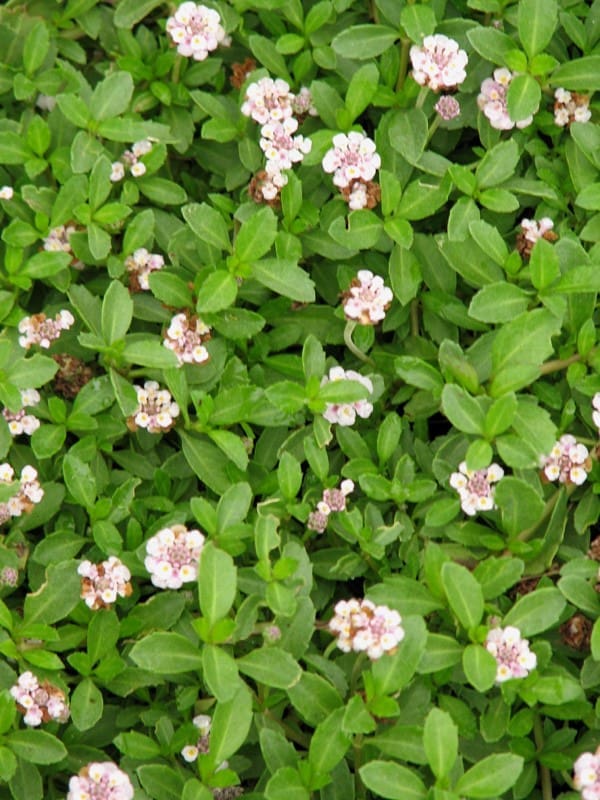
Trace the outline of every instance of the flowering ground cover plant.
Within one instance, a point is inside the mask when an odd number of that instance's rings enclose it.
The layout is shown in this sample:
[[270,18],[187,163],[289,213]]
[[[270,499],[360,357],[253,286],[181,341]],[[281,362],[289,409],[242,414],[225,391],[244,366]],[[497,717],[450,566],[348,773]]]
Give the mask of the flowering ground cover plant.
[[370,0],[227,0],[169,5],[158,0],[7,0],[0,12],[0,800],[325,800],[600,799],[600,467],[600,354],[596,331],[600,260],[600,3],[574,0]]

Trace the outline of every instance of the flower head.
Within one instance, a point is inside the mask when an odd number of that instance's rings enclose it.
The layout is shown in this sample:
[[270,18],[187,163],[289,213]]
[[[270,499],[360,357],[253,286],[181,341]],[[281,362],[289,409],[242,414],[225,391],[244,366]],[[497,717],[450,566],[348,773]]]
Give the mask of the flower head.
[[293,164],[302,161],[304,155],[310,152],[312,144],[311,140],[300,135],[293,136],[298,127],[298,121],[292,117],[288,117],[280,122],[268,122],[262,126],[261,133],[260,146],[266,157],[266,173],[271,174],[279,174],[283,170],[292,168]]
[[191,763],[195,762],[199,754],[209,752],[209,735],[212,721],[210,716],[206,715],[196,715],[193,720],[194,725],[198,730],[198,738],[195,744],[187,745],[181,750],[181,754],[185,761]]
[[459,471],[454,473],[450,477],[450,484],[459,494],[463,511],[471,517],[479,511],[491,510],[497,507],[494,502],[494,484],[504,476],[504,470],[498,465],[493,463],[487,469],[479,470],[468,470],[465,460],[459,464]]
[[81,597],[89,608],[93,610],[110,607],[116,601],[117,597],[129,597],[132,592],[132,587],[130,582],[131,574],[128,568],[116,556],[112,556],[98,564],[94,564],[88,560],[84,560],[78,567],[78,574],[82,577],[81,584]]
[[168,18],[166,25],[166,30],[177,47],[177,51],[180,55],[193,58],[198,61],[205,60],[210,52],[216,49],[219,45],[227,43],[227,36],[221,24],[221,19],[218,12],[203,5],[198,5],[193,2],[184,2],[178,8],[174,15]]
[[377,606],[369,600],[352,599],[348,601],[343,600],[338,602],[335,607],[335,615],[329,622],[329,630],[338,636],[337,645],[344,652],[365,652],[373,660],[379,659],[384,653],[393,653],[405,634],[404,630],[401,626],[401,618],[398,612],[383,605]]
[[0,200],[11,200],[14,195],[14,191],[12,187],[6,185],[1,187],[0,188]]
[[598,746],[595,753],[587,752],[580,755],[574,763],[574,777],[573,782],[574,788],[581,792],[582,800],[600,800],[600,746]]
[[306,87],[302,87],[299,93],[292,96],[292,100],[291,102],[294,115],[299,118],[300,122],[305,116],[318,116],[318,112],[313,103],[313,98],[310,90]]
[[514,678],[525,678],[531,670],[535,669],[537,662],[536,654],[529,650],[529,643],[527,639],[522,639],[519,629],[510,625],[505,628],[493,628],[488,632],[485,643],[485,648],[496,658],[497,666],[496,683],[501,683]]
[[355,320],[364,325],[374,325],[381,321],[385,318],[385,314],[393,299],[393,291],[384,285],[383,277],[375,276],[370,270],[359,270],[356,277],[352,281],[349,289],[343,296],[343,307],[346,318],[350,320]]
[[69,354],[64,353],[62,354],[56,354],[52,356],[59,366],[59,368],[55,376],[53,385],[56,392],[67,398],[74,398],[84,386],[93,378],[94,374],[93,369],[80,359]]
[[6,502],[0,503],[0,526],[13,517],[18,517],[25,513],[30,513],[34,505],[39,503],[43,498],[44,492],[39,483],[37,471],[30,465],[23,467],[18,484],[14,480],[14,469],[7,463],[2,463],[0,467],[0,485],[12,485],[14,493]]
[[516,246],[519,253],[525,260],[529,259],[532,250],[536,242],[542,238],[549,242],[555,242],[558,238],[557,234],[553,232],[554,223],[552,219],[548,217],[543,217],[538,221],[525,218],[521,220],[521,230],[517,233],[516,240]]
[[434,107],[442,120],[449,121],[459,116],[460,114],[460,104],[455,98],[450,95],[441,95],[436,103]]
[[376,152],[375,143],[365,135],[357,132],[351,132],[347,134],[338,134],[333,137],[333,148],[327,151],[322,161],[322,167],[325,172],[334,174],[333,183],[340,188],[344,188],[357,181],[367,182],[372,180],[381,165],[381,158]]
[[160,389],[158,383],[154,381],[146,381],[143,388],[134,384],[139,405],[137,409],[132,416],[128,418],[127,423],[130,430],[134,431],[141,427],[152,433],[161,433],[166,432],[172,428],[180,412],[179,406],[172,399],[170,392],[164,389]]
[[555,444],[550,454],[541,458],[541,464],[544,476],[550,481],[558,480],[560,483],[580,485],[585,482],[592,465],[588,449],[582,444],[577,443],[575,437],[569,434],[564,434]]
[[133,800],[134,794],[133,786],[128,775],[111,762],[93,762],[82,768],[77,776],[72,776],[69,781],[69,790],[66,800]]
[[281,79],[272,79],[268,77],[264,77],[248,86],[246,90],[245,99],[241,107],[241,112],[261,125],[279,122],[291,117],[294,112],[293,103],[294,97],[287,82]]
[[485,79],[481,86],[481,91],[477,99],[478,105],[488,119],[492,127],[501,130],[510,130],[514,127],[523,128],[531,124],[533,119],[531,115],[519,121],[512,120],[508,113],[507,104],[507,91],[514,74],[505,68],[497,68],[493,74],[493,78]]
[[560,127],[568,126],[574,122],[579,122],[584,123],[589,121],[592,115],[589,106],[590,98],[586,95],[568,91],[563,88],[558,88],[555,92],[554,116],[555,124]]
[[55,316],[54,320],[48,318],[44,312],[26,317],[21,320],[18,325],[18,330],[21,335],[19,339],[20,346],[27,349],[36,344],[45,349],[49,348],[52,342],[58,339],[63,331],[69,329],[74,323],[74,316],[67,310],[62,310]]
[[264,204],[277,208],[280,204],[280,196],[281,188],[287,184],[288,179],[285,174],[273,171],[269,173],[265,170],[261,170],[255,174],[250,183],[248,189],[248,193],[253,200],[259,204]]
[[413,68],[413,77],[418,84],[428,86],[433,91],[455,88],[465,80],[466,76],[465,68],[468,61],[467,53],[460,48],[456,41],[442,34],[436,34],[424,37],[422,46],[413,45],[410,50],[410,56]]
[[34,415],[27,413],[26,409],[37,405],[40,401],[40,396],[36,389],[29,389],[25,390],[21,390],[21,398],[22,408],[16,412],[12,412],[5,408],[2,410],[2,414],[8,425],[9,431],[12,436],[18,436],[22,434],[30,435],[40,427],[40,421]]
[[163,346],[175,353],[180,367],[185,364],[202,364],[208,362],[210,356],[205,344],[211,337],[211,328],[203,322],[199,316],[191,314],[188,310],[175,315],[165,333]]
[[202,533],[198,530],[189,530],[183,525],[174,525],[159,531],[146,542],[146,557],[144,561],[145,567],[150,574],[152,583],[159,588],[170,589],[178,589],[185,583],[193,582],[197,580],[199,562],[205,539]]
[[593,396],[592,403],[593,406],[592,419],[598,430],[598,434],[600,435],[600,391]]
[[11,687],[10,693],[16,701],[18,710],[24,715],[24,721],[26,725],[34,727],[38,726],[43,722],[54,720],[60,722],[66,722],[70,715],[64,692],[46,681],[40,684],[38,678],[29,670],[20,675],[15,685]]
[[[328,403],[323,415],[328,422],[340,424],[342,426],[350,426],[354,424],[357,415],[362,418],[368,418],[371,414],[373,410],[373,406],[368,400],[360,400],[349,403]],[[345,380],[352,380],[361,384],[367,388],[371,394],[373,391],[373,385],[370,379],[352,370],[345,370],[338,366],[330,369],[329,376],[324,376],[321,382],[322,386],[332,381]]]
[[159,254],[149,253],[146,248],[139,248],[131,255],[125,259],[125,266],[129,275],[129,282],[131,291],[146,291],[150,289],[149,281],[149,277],[152,272],[160,270],[164,267],[164,260],[163,256]]
[[316,511],[312,512],[309,516],[307,522],[307,528],[321,534],[326,528],[330,513],[344,511],[346,508],[346,498],[354,489],[354,482],[348,479],[341,482],[340,488],[327,489],[323,492],[321,501],[317,505]]

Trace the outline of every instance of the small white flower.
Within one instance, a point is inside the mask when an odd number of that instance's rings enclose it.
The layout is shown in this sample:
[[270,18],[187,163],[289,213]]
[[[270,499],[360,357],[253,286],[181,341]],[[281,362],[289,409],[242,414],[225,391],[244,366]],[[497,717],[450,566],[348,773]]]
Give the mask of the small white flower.
[[472,517],[479,511],[493,510],[496,506],[494,502],[494,489],[493,484],[499,481],[504,475],[503,469],[498,464],[491,464],[487,469],[479,470],[468,470],[465,460],[459,464],[459,471],[451,474],[449,482],[451,487],[455,489],[459,494],[463,511]]
[[465,68],[468,61],[467,53],[460,48],[457,42],[442,34],[437,34],[424,37],[422,46],[413,45],[410,50],[410,56],[413,68],[413,76],[416,82],[422,85],[429,86],[432,91],[455,88],[465,80],[466,76]]

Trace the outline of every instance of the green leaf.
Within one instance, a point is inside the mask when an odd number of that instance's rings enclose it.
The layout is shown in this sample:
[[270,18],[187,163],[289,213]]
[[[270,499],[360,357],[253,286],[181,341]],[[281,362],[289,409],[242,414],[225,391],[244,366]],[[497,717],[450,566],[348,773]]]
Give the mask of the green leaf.
[[579,267],[574,267],[561,276],[559,280],[550,287],[548,293],[556,293],[567,294],[589,292],[600,292],[600,276],[596,266],[581,266]]
[[396,150],[412,165],[417,164],[425,148],[428,138],[428,119],[420,107],[396,112],[389,127],[389,136],[392,147]]
[[99,121],[118,116],[127,110],[134,90],[134,84],[130,72],[116,71],[111,73],[95,87],[89,105],[93,119]]
[[296,260],[271,258],[257,261],[252,264],[252,276],[262,284],[276,293],[292,299],[298,302],[307,303],[314,302],[315,298],[314,282],[304,270],[298,266]]
[[464,794],[469,798],[495,798],[503,794],[515,784],[521,773],[524,761],[522,757],[506,753],[500,753],[485,757],[467,771],[458,781],[455,786],[455,791],[460,794]]
[[408,616],[403,619],[402,625],[405,631],[405,637],[399,644],[395,653],[389,654],[374,662],[372,666],[373,682],[376,695],[381,696],[394,693],[408,684],[416,671],[426,646],[427,640],[427,629],[421,616]]
[[124,338],[129,328],[133,315],[133,303],[130,292],[117,280],[111,282],[106,292],[102,303],[101,320],[102,334],[106,343],[110,345]]
[[[282,766],[276,770],[269,780],[264,790],[264,797],[268,800],[310,800],[311,794],[304,785],[297,769],[291,766]],[[269,734],[271,731],[267,729],[263,729],[261,733]]]
[[447,562],[441,568],[441,579],[450,607],[463,627],[467,630],[471,629],[479,624],[483,615],[484,605],[483,593],[480,584],[470,571],[461,565],[454,562]]
[[365,24],[350,27],[335,36],[331,44],[335,52],[342,57],[357,60],[364,60],[377,57],[394,44],[399,37],[399,32],[387,26],[375,24]]
[[252,722],[252,697],[247,687],[243,685],[231,699],[225,702],[218,702],[212,721],[210,739],[210,752],[217,764],[233,755],[245,742]]
[[592,55],[570,60],[557,67],[548,80],[553,86],[557,86],[576,91],[596,91],[600,90],[600,55]]
[[114,740],[114,744],[123,754],[135,759],[146,760],[159,756],[160,752],[160,748],[157,742],[145,735],[134,731],[126,733],[120,733]]
[[105,259],[109,253],[111,249],[112,242],[110,234],[95,224],[91,223],[87,227],[87,233],[89,249],[94,259],[101,260]]
[[113,368],[110,368],[110,379],[114,391],[115,397],[123,415],[127,417],[133,415],[139,407],[139,403],[137,397],[137,393],[133,385]]
[[551,587],[539,589],[520,598],[504,618],[503,624],[517,627],[524,637],[536,635],[556,625],[566,605],[566,601],[558,589]]
[[495,323],[508,322],[526,310],[530,301],[530,297],[525,291],[514,285],[504,281],[486,285],[474,295],[469,306],[469,315],[475,319],[489,323]]
[[235,278],[230,273],[225,270],[217,270],[207,276],[199,288],[197,294],[198,299],[196,308],[199,313],[213,313],[229,307],[234,304],[238,291],[238,285]]
[[204,644],[202,651],[202,662],[203,678],[211,692],[218,701],[225,702],[231,699],[241,686],[241,682],[235,661],[231,655],[222,648],[211,644]]
[[43,251],[35,254],[30,257],[19,271],[19,274],[35,279],[39,279],[53,277],[68,267],[72,259],[71,255],[67,253]]
[[434,707],[427,716],[424,727],[423,742],[429,766],[436,778],[444,778],[449,774],[455,764],[458,753],[458,729],[449,713]]
[[492,363],[495,374],[504,368],[524,364],[538,365],[555,351],[550,338],[561,330],[561,322],[548,310],[540,308],[525,312],[503,326],[496,335],[492,348]]
[[27,35],[23,44],[23,63],[27,75],[30,76],[41,67],[48,53],[50,45],[50,36],[47,26],[44,21],[40,20],[33,25]]
[[317,725],[310,742],[308,757],[309,763],[316,774],[327,774],[341,761],[351,744],[351,737],[344,732],[342,728],[346,708],[342,707],[335,710],[323,721]]
[[475,174],[479,189],[485,189],[498,186],[514,174],[520,156],[517,142],[513,138],[499,143],[490,149],[485,155],[477,167]]
[[181,800],[183,785],[183,779],[178,772],[162,763],[160,763],[138,766],[136,771],[143,788],[153,800]]
[[235,598],[237,585],[237,570],[230,555],[222,550],[217,549],[213,543],[209,542],[202,551],[199,567],[198,577],[199,599],[201,612],[211,626],[227,615],[233,604]]
[[17,769],[17,759],[11,750],[4,746],[0,746],[0,779],[7,782],[14,776]]
[[125,29],[132,30],[135,24],[139,22],[161,4],[161,0],[121,0],[118,5],[115,11],[113,20],[116,27]]
[[544,501],[531,485],[520,479],[513,476],[509,476],[502,479],[496,487],[494,498],[501,511],[502,519],[504,527],[511,536],[516,536],[521,532],[531,527],[541,519],[545,506]]
[[[123,239],[123,254],[131,254],[137,249],[147,244],[152,238],[154,234],[155,218],[154,213],[152,209],[145,209],[129,220]],[[153,272],[151,277],[161,273]]]
[[5,740],[6,744],[17,756],[33,764],[53,764],[63,760],[67,755],[67,750],[61,741],[51,734],[44,731],[30,730],[20,730],[12,732]]
[[48,625],[65,618],[75,607],[79,603],[80,583],[80,578],[77,572],[77,563],[73,561],[65,561],[48,567],[46,573],[46,579],[37,591],[26,596],[24,607],[24,620],[28,625],[39,622]]
[[0,164],[6,164],[10,165],[23,163],[32,157],[32,153],[26,145],[23,137],[13,131],[0,131]]
[[114,610],[104,609],[101,614],[95,614],[88,625],[87,640],[87,648],[91,663],[94,664],[113,647],[115,646],[118,640],[120,627],[119,620]]
[[489,438],[494,438],[509,428],[513,421],[517,410],[517,401],[516,397],[513,393],[509,393],[495,400],[487,412],[484,427],[485,435]]
[[251,34],[248,38],[248,44],[252,52],[258,63],[276,76],[285,80],[289,83],[293,83],[286,66],[286,61],[278,51],[273,43],[269,38],[256,34]]
[[218,494],[224,493],[229,487],[231,482],[227,475],[225,468],[227,460],[217,447],[205,438],[201,439],[184,433],[180,433],[184,456],[196,475],[211,489]]
[[93,504],[96,498],[97,491],[95,478],[89,465],[85,463],[70,453],[63,459],[63,473],[66,487],[76,503],[86,508],[90,508]]
[[353,119],[355,119],[369,106],[377,89],[379,81],[379,71],[375,64],[371,63],[362,66],[354,72],[351,79],[346,93],[345,104]]
[[592,656],[595,661],[600,661],[600,617],[595,622],[592,630],[591,639],[591,650]]
[[174,353],[163,346],[158,340],[138,341],[129,341],[124,348],[123,355],[126,361],[133,364],[160,369],[166,369],[178,366],[178,362]]
[[221,214],[206,203],[200,204],[189,204],[181,209],[184,218],[190,227],[199,238],[205,243],[222,251],[231,252],[231,246],[227,224]]
[[102,693],[90,678],[84,678],[72,693],[70,701],[71,718],[76,728],[80,731],[85,731],[93,728],[102,715],[104,706]]
[[213,441],[226,457],[236,465],[239,469],[243,471],[247,469],[249,459],[247,450],[242,440],[238,435],[226,430],[209,430],[207,433],[208,437]]
[[167,179],[155,176],[146,176],[136,181],[136,184],[142,194],[154,203],[161,205],[170,205],[179,206],[184,203],[188,198],[187,194],[184,188],[178,184]]
[[558,9],[556,0],[520,0],[518,7],[518,28],[520,40],[527,54],[530,59],[544,50],[552,38],[558,22]]
[[560,275],[560,268],[558,256],[552,244],[541,237],[535,244],[531,253],[529,265],[532,283],[536,289],[541,290],[545,289],[551,285]]
[[191,308],[193,304],[192,292],[186,283],[178,276],[160,269],[159,271],[153,271],[149,276],[149,282],[150,288],[154,296],[162,302],[177,309]]
[[146,120],[138,120],[127,116],[103,120],[97,125],[97,133],[104,138],[116,142],[129,143],[143,138],[152,137],[162,142],[167,143],[177,141],[171,133],[168,125]]
[[406,188],[401,198],[397,213],[401,217],[411,221],[424,219],[430,216],[445,204],[448,198],[452,184],[450,180],[445,179],[439,184],[429,183],[429,178],[413,180]]
[[237,666],[242,673],[249,676],[258,683],[277,688],[288,689],[298,682],[302,674],[302,670],[296,661],[289,653],[278,647],[271,646],[256,649],[241,658],[237,659]]
[[515,41],[506,34],[491,27],[481,27],[479,26],[467,31],[467,38],[477,53],[487,60],[500,65],[504,65],[506,61],[506,54],[515,49]]
[[7,371],[11,383],[19,389],[32,388],[37,388],[49,382],[55,375],[58,368],[57,363],[52,359],[46,356],[39,354],[34,355],[24,359],[15,360],[11,365]]
[[507,108],[509,115],[513,121],[517,122],[523,120],[536,113],[539,108],[541,97],[541,89],[540,84],[530,75],[524,74],[522,75],[516,75],[511,81],[507,93]]
[[485,426],[485,413],[478,401],[458,385],[454,384],[447,384],[442,391],[442,410],[444,414],[457,429],[466,433],[483,434]]
[[161,631],[152,633],[135,643],[129,654],[130,658],[140,667],[159,674],[175,674],[198,670],[202,668],[202,656],[199,648],[179,633]]
[[373,760],[359,768],[359,774],[364,785],[379,797],[391,800],[425,800],[428,791],[421,779],[411,770],[396,763],[379,760]]
[[421,45],[424,37],[433,34],[435,30],[437,22],[434,11],[429,5],[414,4],[404,6],[401,13],[401,24],[409,38],[416,44]]
[[235,238],[234,251],[240,261],[245,262],[258,260],[270,250],[275,240],[277,232],[277,218],[270,207],[264,206],[243,223]]
[[480,692],[487,692],[494,684],[496,679],[497,669],[497,663],[495,659],[483,646],[476,644],[470,644],[464,649],[462,660],[462,666],[468,681],[474,687]]

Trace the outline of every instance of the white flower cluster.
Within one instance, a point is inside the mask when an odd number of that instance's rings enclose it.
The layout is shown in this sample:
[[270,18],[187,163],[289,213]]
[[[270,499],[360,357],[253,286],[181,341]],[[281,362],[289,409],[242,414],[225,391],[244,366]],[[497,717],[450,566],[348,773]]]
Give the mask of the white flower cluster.
[[216,49],[221,44],[228,44],[229,40],[221,24],[221,19],[217,11],[193,2],[184,2],[178,8],[175,14],[167,19],[166,30],[177,47],[177,51],[181,56],[190,57],[197,61],[205,60],[210,52]]
[[63,252],[72,253],[72,248],[70,242],[70,235],[77,232],[77,227],[71,223],[66,225],[60,225],[50,230],[46,237],[43,240],[43,250],[51,252]]
[[30,671],[26,671],[19,676],[16,684],[11,687],[10,693],[15,700],[19,711],[24,714],[24,723],[29,726],[35,727],[43,723],[53,720],[60,722],[66,722],[70,713],[66,700],[64,692],[46,681],[40,684],[37,677]]
[[132,176],[137,178],[143,176],[146,172],[146,165],[140,159],[152,150],[153,140],[149,139],[143,139],[133,144],[130,150],[125,150],[119,160],[112,163],[110,179],[113,183],[124,179],[127,168]]
[[389,609],[386,605],[377,606],[369,600],[352,599],[348,601],[343,600],[338,602],[335,607],[335,615],[329,622],[329,630],[338,636],[337,645],[343,652],[366,652],[370,659],[376,660],[386,653],[393,653],[404,637],[405,632],[401,625],[401,618],[397,611]]
[[359,270],[355,279],[352,280],[349,290],[343,296],[343,307],[346,318],[350,320],[355,320],[364,325],[374,325],[382,321],[393,299],[393,292],[384,283],[383,278],[376,276],[369,270]]
[[21,335],[18,340],[21,347],[28,349],[35,344],[39,344],[43,349],[48,349],[53,341],[57,340],[63,331],[69,329],[75,322],[74,318],[70,311],[66,310],[62,310],[55,316],[54,320],[48,318],[44,312],[23,318],[18,325],[18,330]]
[[542,217],[539,221],[527,219],[527,218],[522,219],[520,224],[524,238],[533,245],[541,238],[544,238],[547,233],[553,229],[554,223],[552,219],[548,217]]
[[437,34],[424,37],[422,46],[413,45],[410,50],[410,56],[413,68],[413,77],[418,84],[429,87],[432,91],[436,92],[442,89],[454,89],[465,81],[466,75],[465,67],[469,61],[466,52],[460,48],[456,41],[442,34]]
[[40,421],[34,415],[27,413],[27,408],[35,407],[40,401],[40,396],[36,389],[28,389],[20,391],[22,407],[18,412],[12,412],[5,408],[2,410],[2,414],[8,425],[10,434],[15,437],[23,434],[30,435],[40,427]]
[[193,582],[197,579],[199,562],[205,539],[202,533],[197,529],[189,530],[183,525],[177,524],[159,531],[146,542],[146,557],[143,564],[150,574],[152,583],[159,588],[168,589],[178,589],[185,583]]
[[381,157],[377,154],[375,143],[364,134],[353,131],[347,134],[336,134],[332,141],[333,147],[326,152],[322,160],[322,168],[327,173],[333,173],[333,183],[341,190],[352,211],[367,207],[371,183],[381,165]]
[[348,479],[341,482],[340,488],[328,489],[324,490],[321,501],[317,505],[316,511],[312,512],[309,516],[307,522],[308,529],[319,533],[325,532],[331,512],[337,512],[346,510],[346,498],[354,489],[354,482]]
[[98,564],[85,560],[80,564],[77,571],[81,578],[81,597],[90,609],[95,610],[108,607],[116,602],[117,597],[129,597],[132,592],[132,587],[130,582],[131,574],[129,570],[120,559],[111,555],[108,559]]
[[[357,415],[362,418],[367,418],[372,414],[373,406],[368,400],[360,400],[349,403],[328,403],[323,415],[328,422],[340,424],[342,426],[350,426],[354,424]],[[324,376],[321,381],[321,386],[331,382],[342,380],[350,380],[358,382],[367,388],[369,392],[373,393],[373,385],[370,379],[353,370],[345,370],[339,366],[330,368],[328,376]]]
[[581,791],[582,800],[600,800],[600,744],[594,753],[590,752],[582,753],[577,759],[574,764],[574,774],[573,785],[576,790]]
[[0,200],[11,200],[14,195],[14,191],[12,187],[6,185],[1,187],[0,188]]
[[[18,517],[25,513],[30,513],[34,505],[39,503],[43,498],[44,492],[39,483],[37,470],[29,465],[22,468],[18,486],[15,493],[6,502],[0,503],[0,526],[13,517]],[[0,485],[10,485],[14,483],[14,469],[7,463],[2,463],[0,467]]]
[[244,115],[248,116],[261,125],[260,147],[265,154],[266,160],[265,171],[268,179],[255,189],[261,192],[265,201],[272,201],[277,197],[281,188],[286,185],[287,179],[283,171],[302,161],[305,154],[310,152],[312,145],[311,140],[301,135],[295,135],[299,124],[298,120],[294,115],[315,114],[309,89],[303,88],[298,96],[291,93],[288,83],[281,79],[273,79],[266,77],[248,86],[241,110]]
[[499,465],[492,463],[487,469],[479,470],[468,470],[465,460],[459,464],[459,471],[451,474],[450,479],[450,484],[459,494],[463,511],[471,517],[479,511],[486,511],[496,508],[494,500],[494,484],[504,476],[504,471]]
[[593,396],[592,401],[593,410],[592,415],[592,419],[596,427],[597,427],[599,436],[600,436],[600,391]]
[[211,328],[203,322],[201,318],[196,315],[192,315],[188,310],[174,315],[165,333],[163,345],[177,356],[179,366],[186,364],[204,364],[211,358],[205,344],[211,337]]
[[580,485],[585,482],[592,465],[588,449],[582,444],[577,443],[575,437],[569,434],[564,434],[555,444],[550,454],[541,458],[541,467],[546,478],[550,481],[559,481],[560,483]]
[[197,743],[192,745],[187,745],[181,750],[181,754],[185,761],[189,763],[195,762],[199,754],[209,752],[209,735],[212,721],[209,715],[198,715],[193,718],[193,723],[199,732]]
[[527,639],[522,639],[518,627],[508,626],[504,628],[493,628],[488,632],[485,643],[485,648],[496,658],[497,666],[496,683],[501,683],[514,678],[525,678],[531,670],[535,669],[537,662],[537,657],[529,648],[529,643]]
[[510,130],[514,127],[523,128],[532,123],[533,115],[518,121],[513,121],[507,111],[507,93],[510,83],[515,75],[509,70],[505,68],[497,68],[493,74],[493,78],[485,79],[482,84],[480,93],[477,99],[478,106],[487,118],[493,128],[501,130]]
[[155,381],[146,381],[143,387],[134,385],[137,395],[138,407],[132,416],[128,418],[127,423],[130,430],[134,431],[138,428],[146,429],[151,433],[161,433],[166,432],[172,428],[180,412],[179,406],[173,401],[169,390],[159,388],[159,384]]
[[125,266],[129,275],[130,287],[132,291],[148,291],[150,288],[148,279],[151,273],[162,269],[165,264],[163,256],[159,254],[149,253],[147,249],[142,247],[134,251],[134,253],[125,259]]
[[558,88],[555,92],[554,116],[555,124],[561,127],[567,126],[574,122],[587,123],[591,118],[592,114],[589,108],[589,96],[569,91],[563,88]]
[[69,781],[69,789],[66,800],[133,800],[134,794],[134,788],[128,775],[111,762],[92,762],[82,769],[77,776],[72,776]]

